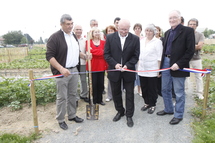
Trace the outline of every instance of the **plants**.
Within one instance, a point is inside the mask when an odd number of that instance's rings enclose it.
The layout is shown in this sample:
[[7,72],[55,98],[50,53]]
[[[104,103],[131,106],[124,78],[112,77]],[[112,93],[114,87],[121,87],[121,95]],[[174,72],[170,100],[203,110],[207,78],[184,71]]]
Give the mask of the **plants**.
[[[14,110],[20,109],[22,108],[21,105],[23,103],[30,103],[31,99],[30,92],[30,90],[28,86],[29,82],[27,79],[21,78],[3,78],[3,80],[4,81],[0,82],[0,107],[7,106],[11,107],[13,111]],[[44,104],[55,101],[56,92],[56,88],[55,84],[54,79],[48,79],[50,80],[35,81],[35,90],[37,102],[37,104]]]
[[32,141],[37,139],[41,137],[40,136],[39,134],[34,134],[36,133],[29,135],[31,136],[23,136],[15,134],[10,134],[6,133],[1,135],[0,136],[0,142],[3,143],[31,143]]

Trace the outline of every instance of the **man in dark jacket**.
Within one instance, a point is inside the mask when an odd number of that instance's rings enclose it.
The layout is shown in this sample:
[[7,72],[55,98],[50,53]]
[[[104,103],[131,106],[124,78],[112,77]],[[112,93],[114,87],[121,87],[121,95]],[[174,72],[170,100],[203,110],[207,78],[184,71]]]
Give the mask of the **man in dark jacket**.
[[[189,76],[191,74],[188,72],[184,72],[179,69],[188,68],[189,68],[189,62],[191,59],[194,53],[195,47],[195,41],[194,32],[192,28],[186,27],[180,24],[181,22],[181,15],[179,11],[175,10],[170,12],[169,17],[169,22],[171,27],[172,28],[165,32],[163,43],[164,50],[163,51],[163,55],[161,63],[161,68],[171,68],[171,70],[166,71],[162,72],[162,94],[164,102],[164,106],[165,104],[164,110],[157,112],[157,115],[161,115],[159,116],[170,114],[174,114],[174,117],[170,122],[171,125],[178,124],[183,118],[185,103],[185,92],[184,88],[185,78]],[[176,95],[176,99],[175,110],[174,109],[172,99],[172,81],[173,83],[173,87]]]
[[[79,47],[78,41],[75,35],[71,32],[73,27],[73,22],[71,16],[67,14],[62,15],[60,22],[61,24],[61,29],[55,33],[51,35],[49,39],[48,38],[47,46],[46,59],[50,62],[51,68],[53,75],[61,74],[64,76],[62,77],[56,78],[57,90],[56,100],[57,108],[57,114],[56,118],[58,121],[60,127],[65,130],[69,128],[65,122],[65,115],[67,110],[67,112],[69,121],[74,121],[78,123],[84,122],[83,121],[83,119],[79,118],[76,114],[76,95],[78,83],[78,72],[77,67],[79,63],[79,56],[84,59],[85,59],[86,55],[80,52]],[[77,73],[75,74],[70,74],[72,73]]]

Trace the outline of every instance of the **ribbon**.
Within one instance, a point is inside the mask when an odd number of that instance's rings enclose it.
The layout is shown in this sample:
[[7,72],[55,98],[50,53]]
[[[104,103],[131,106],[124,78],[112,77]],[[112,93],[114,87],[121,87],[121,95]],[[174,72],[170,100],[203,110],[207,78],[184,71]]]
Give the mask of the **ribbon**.
[[[182,69],[178,69],[181,71],[188,72],[197,73],[201,73],[202,75],[211,73],[212,70],[210,69],[197,69],[189,68],[186,68]],[[138,73],[136,72],[160,72],[170,70],[170,68],[165,68],[165,69],[149,70],[143,71],[139,71],[127,69],[117,69],[105,70],[109,72],[114,71],[121,71],[134,72]],[[57,74],[59,75],[55,75],[43,77],[34,79],[31,79],[30,82],[34,81],[35,80],[42,80],[54,78],[60,77],[64,77],[63,76],[62,74]],[[85,74],[90,72],[87,71],[85,72],[73,72],[69,74]],[[91,73],[101,72],[105,72],[103,71],[92,71]],[[29,85],[30,87],[30,84]]]

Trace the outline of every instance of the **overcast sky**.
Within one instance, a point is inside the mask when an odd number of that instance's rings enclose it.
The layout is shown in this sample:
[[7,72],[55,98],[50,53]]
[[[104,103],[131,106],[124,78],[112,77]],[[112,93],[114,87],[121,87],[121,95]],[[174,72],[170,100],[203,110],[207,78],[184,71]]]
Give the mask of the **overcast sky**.
[[60,29],[60,19],[61,15],[66,13],[71,15],[75,24],[82,24],[84,31],[88,31],[90,27],[89,23],[91,19],[97,19],[99,23],[99,28],[102,29],[111,24],[113,24],[114,17],[119,17],[124,18],[130,20],[131,24],[130,32],[134,33],[133,32],[133,25],[136,23],[140,23],[144,26],[151,23],[161,27],[162,30],[165,31],[170,28],[168,20],[168,15],[170,11],[175,9],[180,11],[182,16],[185,18],[185,25],[187,25],[188,20],[192,18],[197,18],[199,21],[199,29],[203,28],[207,28],[215,30],[215,23],[214,0],[168,0],[147,0],[149,1],[141,0],[6,0],[2,0],[0,4],[1,5],[0,12],[0,36],[5,34],[9,31],[20,30],[24,33],[28,33],[33,39],[37,41],[40,37],[47,38],[54,32]]

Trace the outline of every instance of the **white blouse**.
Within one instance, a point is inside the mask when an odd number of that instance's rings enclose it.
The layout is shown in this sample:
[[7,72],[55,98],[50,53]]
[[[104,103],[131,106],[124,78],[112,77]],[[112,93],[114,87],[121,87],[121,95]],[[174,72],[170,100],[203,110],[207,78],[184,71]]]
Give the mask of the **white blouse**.
[[[155,37],[153,37],[153,39],[146,44],[146,40],[147,38],[140,40],[140,49],[139,62],[138,71],[155,70],[160,68],[158,62],[161,61],[163,48],[161,40]],[[139,77],[140,76],[149,77],[155,77],[159,74],[156,72],[138,72]]]

